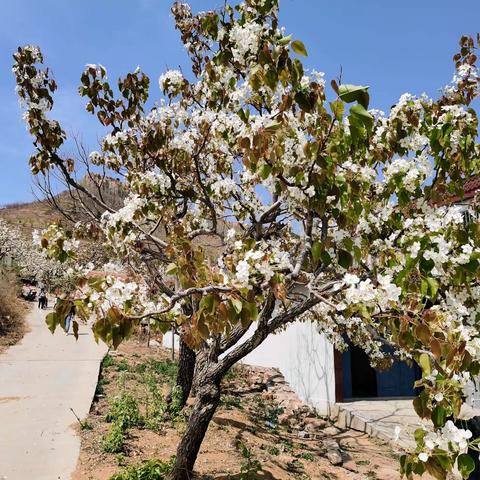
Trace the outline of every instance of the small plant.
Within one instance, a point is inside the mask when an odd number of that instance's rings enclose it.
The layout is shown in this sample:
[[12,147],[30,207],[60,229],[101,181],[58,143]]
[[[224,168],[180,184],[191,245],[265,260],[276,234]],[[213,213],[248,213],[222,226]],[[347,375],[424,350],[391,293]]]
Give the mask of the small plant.
[[265,401],[262,397],[258,396],[255,399],[256,406],[255,404],[256,415],[264,420],[265,427],[275,430],[278,428],[279,424],[278,418],[281,413],[283,413],[284,409],[278,406],[275,402],[271,401]]
[[279,448],[275,447],[276,446],[271,446],[270,448],[269,446],[268,452],[270,455],[277,456],[281,453],[280,452]]
[[310,452],[303,452],[294,456],[298,457],[297,458],[309,461],[313,461],[315,460],[315,456]]
[[157,460],[150,460],[137,465],[129,466],[121,472],[114,475],[109,480],[166,480],[168,474],[172,471],[175,461],[175,457],[172,457],[169,461],[165,462]]
[[257,478],[257,473],[262,470],[261,464],[254,456],[253,452],[242,442],[238,441],[236,446],[240,451],[244,459],[241,465],[241,471],[240,480],[253,480]]
[[122,428],[121,424],[115,423],[111,427],[110,432],[103,438],[102,443],[102,448],[104,452],[109,453],[119,453],[123,452],[126,438],[124,429]]
[[120,360],[122,361],[116,363],[116,370],[119,372],[129,371],[129,367],[130,368],[126,360],[124,359]]
[[232,410],[233,408],[242,409],[241,401],[240,397],[231,395],[227,395],[222,398],[221,404],[228,410]]
[[101,369],[107,369],[116,364],[114,357],[109,354],[106,354],[103,360],[102,359]]
[[81,422],[80,425],[81,430],[93,430],[93,425],[87,420],[85,420]]
[[368,460],[358,460],[354,462],[357,463],[355,464],[360,466],[363,465],[369,465],[370,463],[370,461]]
[[289,472],[296,473],[303,473],[304,471],[304,464],[297,459],[295,459],[287,463],[287,469]]
[[277,429],[279,424],[278,417],[279,415],[283,413],[284,409],[280,407],[273,405],[266,407],[265,416],[265,422],[266,426],[273,429]]
[[95,396],[96,397],[98,397],[104,395],[105,391],[104,390],[104,386],[110,383],[110,381],[104,377],[101,377],[98,382],[96,387]]
[[286,453],[291,453],[293,450],[293,444],[290,440],[286,439],[282,439],[280,443],[282,451]]
[[138,405],[135,399],[129,394],[123,393],[113,401],[110,407],[110,410],[106,417],[106,421],[119,425],[124,430],[136,426],[143,425],[143,419],[140,413]]
[[225,375],[223,379],[224,382],[230,382],[235,380],[238,376],[238,371],[239,369],[234,366],[235,367],[230,368],[230,369]]
[[182,391],[180,386],[177,385],[173,387],[171,394],[171,401],[169,405],[168,406],[168,411],[171,416],[174,417],[178,416],[182,411]]

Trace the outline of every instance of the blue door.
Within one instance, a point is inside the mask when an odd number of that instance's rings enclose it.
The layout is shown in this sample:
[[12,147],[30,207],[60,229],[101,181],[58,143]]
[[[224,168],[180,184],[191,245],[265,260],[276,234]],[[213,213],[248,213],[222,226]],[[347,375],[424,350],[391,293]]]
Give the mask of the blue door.
[[377,397],[390,397],[415,396],[414,383],[418,377],[417,369],[414,367],[409,367],[405,362],[395,361],[391,367],[387,370],[381,371],[376,371],[377,383]]
[[349,349],[343,353],[342,359],[343,381],[343,395],[345,399],[352,398],[393,397],[409,397],[415,395],[414,388],[414,383],[416,379],[420,378],[420,370],[416,365],[412,367],[408,366],[405,362],[395,361],[389,369],[381,371],[372,368],[367,355],[360,348],[350,344]]

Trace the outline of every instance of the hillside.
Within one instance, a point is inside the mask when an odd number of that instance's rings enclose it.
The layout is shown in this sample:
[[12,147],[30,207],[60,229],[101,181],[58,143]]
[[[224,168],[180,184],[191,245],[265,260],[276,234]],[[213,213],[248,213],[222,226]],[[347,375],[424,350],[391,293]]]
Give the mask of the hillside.
[[[40,229],[44,228],[50,224],[58,221],[63,222],[67,221],[54,206],[45,199],[31,202],[19,203],[10,204],[0,208],[0,218],[15,226],[28,236],[36,229]],[[125,191],[120,181],[112,178],[104,179],[101,190],[102,197],[106,203],[114,208],[122,207],[125,196]],[[68,192],[64,191],[55,196],[55,202],[63,208],[69,211],[76,220],[81,220],[84,214],[80,210],[73,208],[73,202]],[[98,189],[89,178],[84,177],[80,183],[89,191],[94,192]],[[93,207],[93,202],[84,196],[82,197],[87,206]]]

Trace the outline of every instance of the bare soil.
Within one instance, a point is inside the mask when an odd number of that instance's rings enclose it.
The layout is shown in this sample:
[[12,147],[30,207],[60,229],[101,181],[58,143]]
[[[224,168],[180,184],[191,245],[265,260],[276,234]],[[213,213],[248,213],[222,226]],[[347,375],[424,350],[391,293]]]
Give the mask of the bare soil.
[[[257,381],[250,389],[252,372],[250,368],[239,366],[228,377],[224,383],[222,402],[209,428],[196,464],[196,478],[204,480],[251,479],[287,480],[294,479],[376,479],[392,480],[400,478],[398,471],[398,454],[389,446],[353,430],[338,430],[325,419],[314,420],[323,427],[303,438],[296,429],[278,423],[278,417],[282,411],[267,392],[259,390]],[[157,378],[161,395],[169,399],[176,367],[169,360],[170,352],[162,348],[148,348],[133,340],[124,344],[104,362],[96,398],[92,406],[90,415],[79,430],[81,435],[81,453],[73,480],[106,480],[126,466],[152,458],[168,461],[175,453],[176,446],[184,429],[188,412],[167,419],[156,428],[134,427],[127,429],[125,444],[119,453],[108,453],[104,451],[105,438],[113,425],[105,420],[113,402],[123,392],[136,398],[141,414],[147,416],[149,395],[144,376],[151,373],[147,364],[163,371]],[[343,461],[342,466],[333,466],[326,457],[325,444],[333,439],[340,445]]]

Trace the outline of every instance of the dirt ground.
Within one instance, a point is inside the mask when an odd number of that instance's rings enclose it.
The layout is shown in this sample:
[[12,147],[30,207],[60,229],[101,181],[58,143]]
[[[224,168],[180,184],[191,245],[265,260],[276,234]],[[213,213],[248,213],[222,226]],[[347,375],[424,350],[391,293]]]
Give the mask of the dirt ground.
[[[240,366],[229,374],[224,384],[222,402],[210,426],[196,463],[196,479],[234,480],[267,479],[273,480],[308,479],[349,479],[394,480],[400,478],[398,454],[389,446],[353,430],[342,431],[334,427],[325,419],[319,417],[309,420],[319,427],[307,435],[288,425],[281,425],[278,419],[282,411],[265,391],[261,391],[258,382],[252,386],[251,380],[252,372],[249,368]],[[167,413],[153,414],[155,402],[165,407],[174,395],[171,389],[175,376],[176,365],[169,360],[170,353],[162,348],[147,348],[134,341],[129,341],[107,357],[103,364],[96,398],[88,418],[80,429],[82,441],[81,453],[73,480],[106,480],[126,466],[153,458],[166,461],[174,455],[177,444],[184,429],[189,406],[186,413]],[[126,429],[123,440],[113,453],[106,452],[112,435],[115,400],[124,399],[134,397],[142,419],[139,423]],[[343,464],[335,466],[327,459],[325,445],[333,440],[340,448]]]

